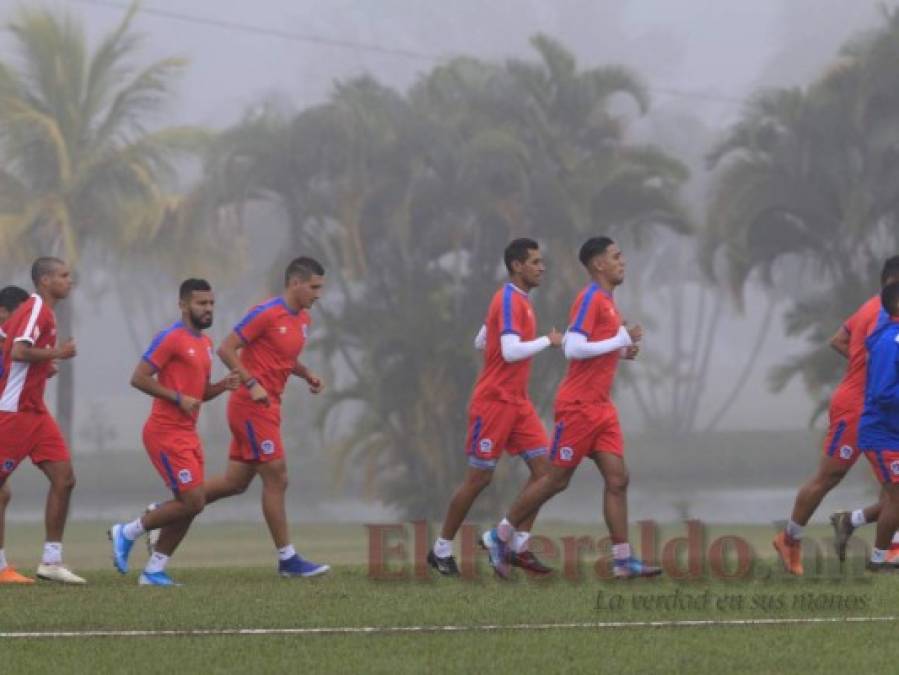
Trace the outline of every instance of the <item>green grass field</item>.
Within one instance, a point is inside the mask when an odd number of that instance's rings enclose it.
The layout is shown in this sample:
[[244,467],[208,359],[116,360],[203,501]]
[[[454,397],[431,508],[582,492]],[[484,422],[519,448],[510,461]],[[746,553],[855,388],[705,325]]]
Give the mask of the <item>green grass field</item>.
[[[261,525],[198,525],[171,565],[171,574],[186,586],[176,589],[137,588],[136,571],[123,578],[111,569],[103,524],[75,523],[66,536],[66,561],[90,580],[88,587],[0,587],[0,632],[322,628],[327,627],[460,627],[702,620],[717,621],[893,616],[899,603],[899,577],[863,575],[855,568],[844,577],[831,572],[804,580],[785,579],[767,555],[772,528],[719,526],[706,531],[707,544],[723,534],[737,534],[751,544],[759,556],[752,580],[729,581],[712,578],[683,582],[665,579],[630,582],[602,581],[590,572],[595,555],[585,554],[581,579],[496,581],[481,559],[477,578],[383,581],[368,578],[368,534],[361,525],[302,525],[294,529],[298,548],[308,557],[335,565],[331,575],[309,580],[283,580],[274,575],[268,535]],[[0,673],[85,672],[386,672],[660,672],[829,672],[881,668],[890,661],[897,622],[877,623],[815,623],[602,628],[588,627],[402,633],[34,638],[0,637]],[[41,545],[40,527],[13,524],[8,535],[7,555],[22,571],[31,572]],[[590,529],[549,523],[539,531],[554,538],[590,534]],[[660,541],[683,534],[683,527],[662,529]],[[140,569],[146,554],[137,548],[132,567]],[[826,537],[826,528],[811,529],[809,537]],[[410,526],[406,547],[414,547]]]

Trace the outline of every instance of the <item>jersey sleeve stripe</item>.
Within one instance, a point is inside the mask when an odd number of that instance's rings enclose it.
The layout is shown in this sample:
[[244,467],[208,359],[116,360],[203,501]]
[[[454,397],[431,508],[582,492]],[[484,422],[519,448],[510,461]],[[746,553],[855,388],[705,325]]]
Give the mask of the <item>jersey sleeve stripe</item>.
[[502,304],[503,326],[501,333],[501,335],[512,334],[520,334],[513,326],[512,313],[513,289],[508,286],[504,287]]
[[581,333],[586,335],[586,333],[583,329],[583,323],[585,319],[587,311],[591,303],[597,288],[596,284],[592,284],[585,293],[583,297],[574,323],[570,328],[572,331]]
[[34,345],[34,338],[32,337],[32,333],[43,306],[43,300],[39,295],[35,294],[31,296],[34,298],[34,304],[32,307],[30,316],[22,335],[18,336],[14,339],[14,342],[27,342]]
[[262,313],[267,310],[282,303],[282,298],[276,297],[264,303],[259,304],[251,309],[238,324],[236,324],[233,330],[241,339],[246,344],[248,341],[242,331],[247,325]]
[[142,359],[152,366],[158,371],[158,366],[152,359],[153,355],[158,349],[164,340],[170,333],[178,328],[183,324],[180,320],[178,322],[158,333],[154,338],[148,348],[142,356]]

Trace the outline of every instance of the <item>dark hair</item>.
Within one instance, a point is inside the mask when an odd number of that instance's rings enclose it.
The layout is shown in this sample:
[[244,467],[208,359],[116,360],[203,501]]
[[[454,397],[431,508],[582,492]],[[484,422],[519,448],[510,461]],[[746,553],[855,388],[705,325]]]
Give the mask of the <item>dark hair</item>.
[[207,292],[212,290],[211,285],[205,279],[193,278],[189,278],[182,282],[179,289],[179,300],[188,300],[194,291]]
[[20,287],[14,286],[8,286],[0,290],[0,307],[4,308],[10,313],[14,312],[17,307],[29,297],[29,293]]
[[884,310],[893,317],[899,316],[899,282],[894,282],[887,285],[882,289],[881,298],[881,303]]
[[285,285],[289,284],[290,280],[295,277],[299,277],[302,281],[307,281],[314,275],[323,276],[325,273],[323,266],[316,260],[310,257],[299,257],[290,262],[285,271]]
[[587,240],[582,246],[579,253],[579,260],[586,268],[595,257],[601,255],[615,242],[607,236],[601,236],[599,237],[593,237]]
[[44,256],[36,259],[33,264],[31,270],[31,278],[36,288],[41,278],[46,275],[52,274],[57,266],[64,265],[64,261],[58,258],[49,256]]
[[886,285],[888,281],[892,278],[897,281],[899,281],[899,255],[888,258],[885,262],[881,274],[881,285]]
[[512,262],[517,261],[522,263],[528,260],[530,251],[535,250],[539,250],[539,245],[535,240],[528,238],[520,238],[514,240],[508,244],[504,252],[504,263],[510,275],[513,271]]

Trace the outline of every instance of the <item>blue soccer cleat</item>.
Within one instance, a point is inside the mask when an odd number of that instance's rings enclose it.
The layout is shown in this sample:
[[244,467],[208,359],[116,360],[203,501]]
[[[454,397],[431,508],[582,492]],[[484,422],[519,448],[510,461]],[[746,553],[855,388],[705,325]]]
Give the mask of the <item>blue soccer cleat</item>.
[[615,578],[624,579],[628,579],[642,577],[652,577],[660,575],[663,571],[660,567],[648,565],[642,561],[634,557],[630,557],[624,560],[618,560],[614,561],[613,572]]
[[488,552],[490,565],[498,576],[503,579],[509,579],[511,572],[511,561],[510,550],[507,544],[500,539],[495,528],[483,534],[480,540],[480,544]]
[[126,538],[123,533],[124,525],[119,523],[112,526],[108,531],[108,537],[112,544],[113,562],[116,569],[122,574],[128,573],[128,558],[134,541]]
[[144,571],[139,578],[139,585],[144,586],[167,586],[176,587],[181,586],[181,584],[174,582],[165,571],[150,573]]
[[300,555],[295,555],[287,560],[279,561],[278,568],[279,575],[283,577],[312,577],[324,574],[330,571],[330,566],[325,564],[319,564],[303,559]]

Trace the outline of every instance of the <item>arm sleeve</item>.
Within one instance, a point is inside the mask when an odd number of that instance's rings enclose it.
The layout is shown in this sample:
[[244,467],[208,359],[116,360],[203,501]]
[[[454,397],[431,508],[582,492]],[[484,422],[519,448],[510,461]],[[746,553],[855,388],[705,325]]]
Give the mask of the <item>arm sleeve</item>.
[[243,342],[245,344],[249,344],[258,338],[264,331],[271,319],[272,313],[265,311],[266,307],[259,305],[250,310],[244,318],[234,327],[234,331]]
[[507,362],[511,363],[523,360],[531,357],[550,346],[550,341],[548,337],[544,336],[531,341],[523,342],[518,334],[505,334],[501,336],[501,350],[503,359]]
[[7,336],[12,338],[14,342],[26,342],[34,346],[42,331],[47,330],[47,315],[43,310],[43,302],[38,298],[35,301],[31,309],[27,322],[19,329],[13,330],[11,335]]
[[161,370],[171,358],[172,354],[172,340],[168,331],[163,331],[157,335],[143,355],[141,359],[153,367],[155,371]]
[[477,350],[482,351],[486,348],[487,334],[487,330],[486,325],[482,325],[474,340],[474,348]]
[[580,360],[592,358],[616,351],[634,345],[625,327],[621,326],[617,334],[609,339],[591,342],[587,340],[586,336],[578,332],[568,331],[563,340],[563,346],[565,357],[570,360]]
[[507,287],[504,293],[502,303],[501,326],[501,337],[510,334],[521,335],[521,304],[515,300],[514,292]]

